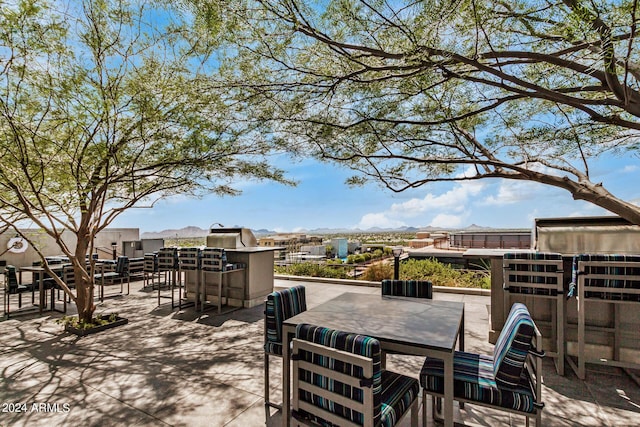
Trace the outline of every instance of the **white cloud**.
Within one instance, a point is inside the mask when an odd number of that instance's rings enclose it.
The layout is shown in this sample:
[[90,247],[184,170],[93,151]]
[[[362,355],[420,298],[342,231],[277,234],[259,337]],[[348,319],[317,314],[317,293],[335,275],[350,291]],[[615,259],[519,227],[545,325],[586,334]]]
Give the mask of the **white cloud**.
[[461,215],[453,215],[441,213],[435,216],[431,221],[430,225],[434,227],[451,228],[459,228],[464,226],[463,222],[469,217],[468,212]]
[[[473,181],[458,183],[450,190],[440,194],[429,193],[422,198],[413,198],[401,203],[394,203],[385,211],[364,214],[356,227],[363,229],[374,227],[388,228],[406,226],[405,220],[422,217],[421,223],[427,225],[454,227],[460,225],[462,221],[468,218],[469,214],[466,210],[473,198],[481,193],[487,184]],[[433,222],[437,220],[437,225]],[[411,221],[415,226],[415,221]]]
[[630,173],[638,171],[640,168],[636,165],[627,165],[620,171],[623,173]]
[[380,213],[369,213],[364,215],[361,219],[356,228],[365,229],[374,227],[387,228],[393,228],[405,226],[407,225],[402,221],[390,218],[391,214],[388,212],[382,212]]
[[540,196],[541,185],[533,182],[528,182],[508,180],[505,179],[500,181],[497,194],[487,197],[481,204],[499,206],[517,203],[523,201],[528,201]]

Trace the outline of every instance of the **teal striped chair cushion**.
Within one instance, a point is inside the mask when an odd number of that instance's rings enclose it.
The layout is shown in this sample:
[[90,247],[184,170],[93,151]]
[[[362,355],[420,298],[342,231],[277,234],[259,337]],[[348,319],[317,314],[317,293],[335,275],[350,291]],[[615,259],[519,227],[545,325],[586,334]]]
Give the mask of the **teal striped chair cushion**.
[[381,282],[382,296],[399,296],[432,299],[432,282],[421,280],[392,280],[386,279]]
[[267,295],[265,306],[265,322],[266,334],[264,348],[265,352],[269,354],[282,355],[282,322],[306,310],[306,300],[305,287],[300,285],[275,292]]
[[419,384],[416,379],[383,369],[382,374],[381,407],[381,415],[380,426],[389,427],[395,426],[405,413],[409,410],[412,403],[418,396],[419,392]]
[[[373,374],[371,379],[365,378],[361,368],[334,359],[316,355],[303,351],[297,356],[306,361],[370,382],[373,389],[373,413],[374,426],[393,427],[417,397],[419,392],[419,385],[416,380],[399,374],[381,370],[381,352],[379,340],[366,336],[348,333],[314,325],[301,324],[296,327],[296,338],[359,355],[373,359]],[[299,376],[305,381],[337,393],[348,398],[359,402],[363,401],[362,389],[354,388],[337,381],[329,381],[324,377],[302,369]],[[300,399],[336,414],[359,425],[363,425],[363,415],[335,402],[329,401],[306,391],[301,391]],[[332,425],[321,418],[303,412],[303,415],[324,426]]]
[[521,303],[515,303],[512,307],[494,347],[493,362],[493,368],[495,380],[498,387],[503,388],[509,388],[518,389],[520,382],[525,360],[528,353],[531,348],[532,340],[535,333],[535,326],[526,306]]
[[[499,388],[494,378],[493,368],[494,364],[493,356],[460,352],[456,352],[454,356],[454,393],[455,397],[502,407],[528,413],[533,413],[537,406],[530,385],[530,381],[526,370],[522,371],[519,381],[516,387],[505,389]],[[444,365],[441,359],[427,358],[420,373],[420,382],[423,388],[429,392],[444,394]]]

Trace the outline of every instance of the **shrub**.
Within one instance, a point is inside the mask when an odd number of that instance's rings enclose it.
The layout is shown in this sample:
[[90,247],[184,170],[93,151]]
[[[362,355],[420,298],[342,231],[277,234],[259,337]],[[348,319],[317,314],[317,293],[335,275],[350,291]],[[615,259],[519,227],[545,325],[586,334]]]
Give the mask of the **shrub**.
[[354,262],[357,263],[361,263],[365,262],[365,258],[362,254],[358,254],[354,256]]
[[343,279],[348,277],[344,268],[334,268],[319,264],[305,262],[307,263],[298,263],[285,266],[275,266],[274,271],[279,274],[283,274],[300,276],[315,277],[339,278]]
[[362,280],[373,281],[381,281],[385,279],[391,279],[393,276],[393,266],[385,263],[379,262],[370,265],[361,276]]
[[433,259],[421,260],[409,259],[401,264],[400,273],[400,278],[407,280],[430,280],[434,286],[463,287],[490,289],[490,276],[488,271],[477,271],[459,270]]

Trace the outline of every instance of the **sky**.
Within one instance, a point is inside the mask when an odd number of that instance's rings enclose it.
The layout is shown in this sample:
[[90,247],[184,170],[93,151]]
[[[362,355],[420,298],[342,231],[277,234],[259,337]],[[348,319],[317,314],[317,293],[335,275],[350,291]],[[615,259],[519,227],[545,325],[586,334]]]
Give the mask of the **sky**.
[[[552,218],[570,216],[611,215],[606,211],[589,203],[573,200],[569,192],[540,184],[496,179],[454,183],[438,183],[399,193],[394,193],[375,184],[352,188],[343,183],[352,173],[348,168],[309,159],[296,162],[288,162],[287,175],[298,182],[296,188],[270,182],[241,182],[236,186],[243,191],[239,196],[220,197],[213,195],[195,199],[179,196],[157,202],[153,208],[132,209],[122,214],[110,227],[138,227],[141,233],[195,226],[208,229],[213,223],[282,232],[293,232],[324,228],[354,229],[416,227],[431,226],[446,229],[464,228],[472,224],[497,228],[531,228],[536,218]],[[640,204],[640,165],[635,155],[619,158],[609,157],[595,160],[590,166],[592,182],[600,182],[615,195],[636,204]]]

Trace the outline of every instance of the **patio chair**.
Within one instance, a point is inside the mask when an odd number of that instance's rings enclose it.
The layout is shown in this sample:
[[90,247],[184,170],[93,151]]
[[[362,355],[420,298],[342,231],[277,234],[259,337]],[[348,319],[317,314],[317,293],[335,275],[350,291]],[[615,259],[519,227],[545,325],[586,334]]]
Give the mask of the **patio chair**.
[[[501,333],[496,342],[493,355],[476,354],[464,352],[456,352],[454,356],[454,399],[460,402],[467,402],[524,415],[528,427],[530,418],[535,418],[537,427],[541,427],[541,414],[544,405],[541,400],[541,388],[542,358],[545,354],[542,350],[542,338],[525,305],[516,302],[512,307]],[[423,422],[426,427],[426,395],[431,393],[433,402],[433,417],[437,420],[435,396],[440,404],[444,390],[444,361],[427,357],[420,374],[420,382],[423,389]]]
[[348,333],[323,327],[306,324],[298,324],[293,342],[293,406],[292,415],[297,422],[305,425],[380,426],[391,427],[400,423],[406,414],[411,410],[411,426],[418,427],[418,403],[419,385],[416,379],[381,369],[380,362],[381,347],[377,339],[362,335]]
[[[100,280],[100,301],[104,302],[104,289],[105,281],[112,285],[117,279],[121,284],[120,294],[124,294],[124,290],[123,287],[125,278],[127,281],[127,296],[130,292],[129,260],[128,256],[119,256],[115,264],[115,271],[104,271],[95,275],[95,278]],[[103,262],[103,264],[107,264]]]
[[131,280],[131,278],[144,279],[144,261],[145,263],[144,257],[135,257],[129,259],[129,264],[128,268],[129,280]]
[[[630,369],[640,369],[640,364],[636,358],[624,356],[625,352],[624,348],[637,348],[638,336],[638,326],[633,320],[640,298],[640,255],[624,254],[576,254],[573,259],[572,276],[568,297],[576,297],[577,323],[577,363],[571,358],[567,358],[570,366],[581,380],[586,378],[586,364],[602,364],[620,368],[634,376]],[[594,320],[599,325],[608,324],[608,327],[596,326]],[[591,313],[598,311],[597,315]]]
[[155,284],[155,278],[158,273],[158,257],[157,253],[144,253],[144,265],[143,269],[144,273],[144,283],[143,288],[146,288],[149,283],[151,283],[151,288],[153,291]]
[[[62,279],[69,289],[74,289],[76,288],[74,268],[72,264],[65,264],[62,269]],[[71,303],[71,299],[72,298],[68,297],[65,292],[63,295],[63,302],[64,306],[63,310],[66,314],[67,307],[67,303]]]
[[[306,301],[305,287],[301,285],[270,293],[267,297],[265,302],[264,347],[265,391],[265,406],[270,406],[281,410],[281,405],[273,404],[269,398],[269,357],[274,356],[282,358],[283,354],[282,342],[283,340],[282,327],[283,321],[300,313],[307,310]],[[267,412],[269,408],[265,408]]]
[[18,296],[18,308],[22,308],[22,293],[32,292],[32,303],[35,303],[35,287],[31,284],[20,284],[18,280],[15,266],[11,265],[7,265],[4,269],[5,278],[4,283],[4,316],[9,319],[10,313],[10,296],[17,294]]
[[[504,307],[510,307],[513,302],[522,302],[529,303],[538,326],[544,331],[548,331],[551,339],[550,344],[543,345],[548,356],[554,358],[556,370],[559,375],[564,375],[565,345],[565,326],[566,300],[564,296],[563,263],[562,255],[558,253],[540,252],[516,252],[503,254],[504,302]],[[545,319],[545,316],[540,313],[540,309],[536,310],[536,305],[542,303],[546,300],[550,302],[550,318]]]
[[432,299],[432,288],[433,286],[431,281],[421,280],[394,280],[384,279],[381,284],[382,296],[397,296]]

